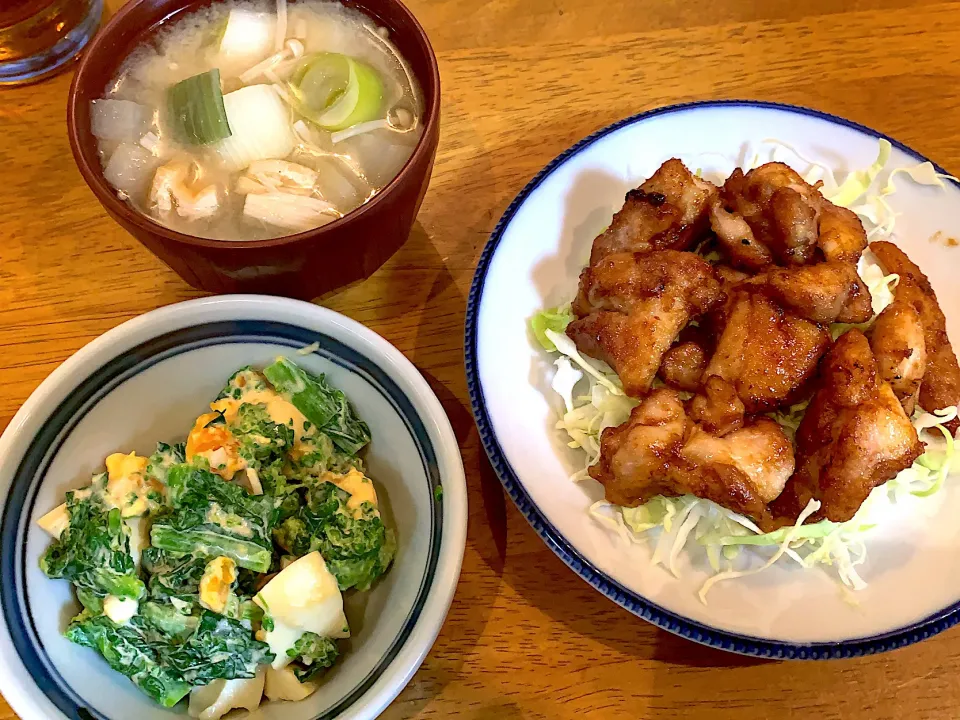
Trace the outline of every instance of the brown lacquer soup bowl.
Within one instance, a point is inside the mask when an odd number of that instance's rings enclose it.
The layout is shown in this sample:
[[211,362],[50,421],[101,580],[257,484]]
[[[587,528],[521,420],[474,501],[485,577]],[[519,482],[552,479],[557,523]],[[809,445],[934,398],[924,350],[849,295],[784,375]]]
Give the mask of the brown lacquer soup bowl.
[[91,101],[100,98],[122,63],[139,45],[179,17],[210,5],[212,0],[134,0],[124,5],[93,39],[80,62],[68,98],[67,119],[71,148],[81,174],[109,215],[193,287],[215,293],[247,292],[276,294],[308,299],[369,276],[400,248],[409,235],[429,183],[439,138],[440,87],[437,61],[426,34],[412,13],[397,0],[346,0],[345,5],[357,8],[389,31],[391,40],[406,60],[421,89],[423,98],[422,135],[410,158],[392,181],[359,208],[322,227],[268,240],[219,240],[191,236],[165,227],[122,200],[104,177],[96,140],[91,131]]

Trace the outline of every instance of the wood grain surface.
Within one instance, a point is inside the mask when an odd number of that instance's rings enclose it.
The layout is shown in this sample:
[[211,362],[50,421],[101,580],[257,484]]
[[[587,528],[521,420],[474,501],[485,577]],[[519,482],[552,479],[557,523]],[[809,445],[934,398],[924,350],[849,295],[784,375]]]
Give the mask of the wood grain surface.
[[[364,323],[390,340],[417,365],[442,400],[461,444],[470,492],[469,534],[460,585],[445,627],[421,669],[384,718],[459,718],[473,720],[628,718],[955,718],[960,712],[960,628],[895,653],[831,663],[755,661],[699,647],[646,624],[593,591],[547,549],[504,495],[478,444],[464,380],[462,341],[465,301],[479,254],[503,209],[535,172],[570,144],[616,119],[663,104],[710,98],[754,98],[802,104],[850,118],[896,137],[956,173],[960,170],[960,3],[925,0],[741,0],[408,0],[432,39],[440,61],[443,89],[443,129],[433,180],[413,234],[398,254],[370,278],[317,301]],[[73,166],[64,121],[69,72],[35,86],[0,91],[0,425],[5,426],[26,397],[58,364],[97,335],[145,311],[198,295],[107,217]],[[0,700],[0,720],[16,717]],[[107,0],[112,12],[123,0]]]

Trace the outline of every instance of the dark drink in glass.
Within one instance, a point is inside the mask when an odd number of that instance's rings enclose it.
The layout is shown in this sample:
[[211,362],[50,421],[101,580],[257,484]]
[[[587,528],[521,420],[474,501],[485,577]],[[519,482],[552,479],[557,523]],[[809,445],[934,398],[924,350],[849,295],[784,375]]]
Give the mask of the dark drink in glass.
[[62,70],[75,58],[95,32],[100,22],[103,0],[0,0],[0,84],[19,84],[38,80]]

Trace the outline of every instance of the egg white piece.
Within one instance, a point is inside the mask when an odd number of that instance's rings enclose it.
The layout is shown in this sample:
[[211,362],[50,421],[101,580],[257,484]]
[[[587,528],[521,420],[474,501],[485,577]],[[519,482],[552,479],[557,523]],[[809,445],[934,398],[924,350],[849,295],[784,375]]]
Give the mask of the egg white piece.
[[343,600],[336,579],[328,569],[325,562],[319,552],[312,552],[289,565],[274,577],[255,597],[255,601],[273,621],[273,629],[266,632],[264,640],[276,656],[273,667],[279,670],[293,660],[285,654],[305,632],[312,632],[323,637],[338,638],[349,637],[349,627],[343,611]]

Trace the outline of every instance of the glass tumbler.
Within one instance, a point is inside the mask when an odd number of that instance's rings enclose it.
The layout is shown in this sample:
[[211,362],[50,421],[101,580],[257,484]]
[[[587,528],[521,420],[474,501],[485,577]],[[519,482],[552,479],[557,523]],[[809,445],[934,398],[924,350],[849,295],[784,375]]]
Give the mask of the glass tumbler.
[[64,69],[78,54],[97,30],[103,12],[103,0],[0,0],[0,85],[22,84],[39,80]]

